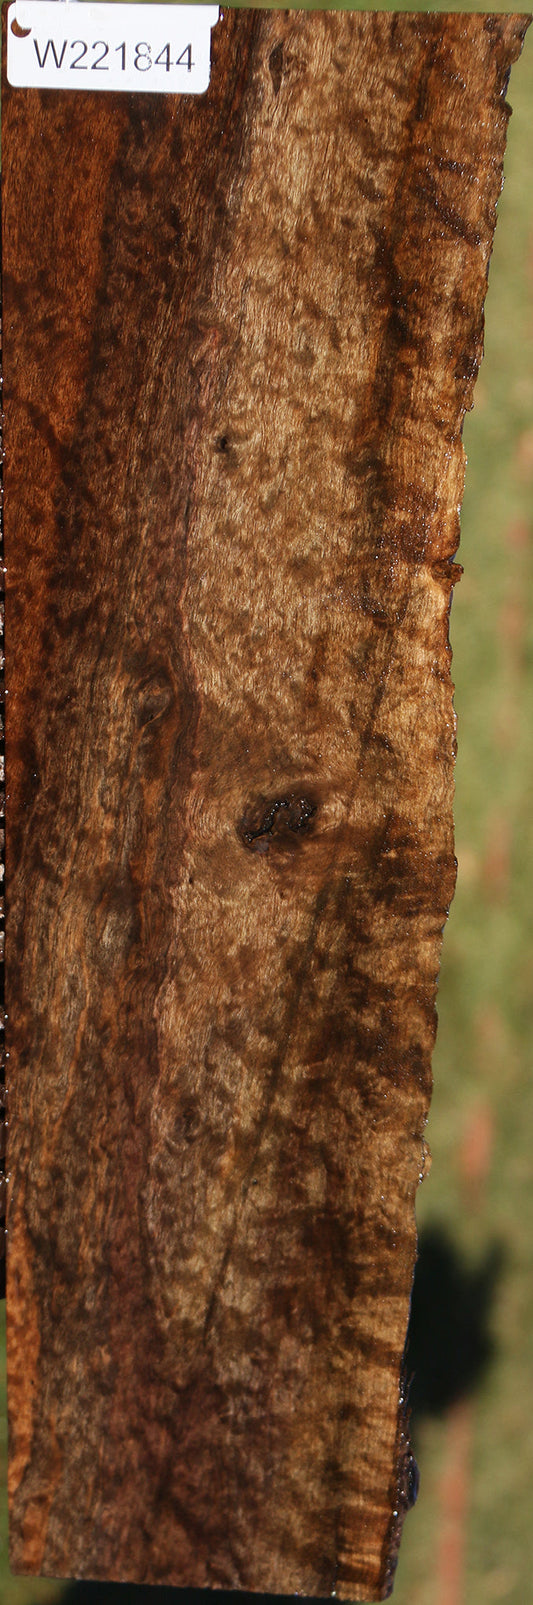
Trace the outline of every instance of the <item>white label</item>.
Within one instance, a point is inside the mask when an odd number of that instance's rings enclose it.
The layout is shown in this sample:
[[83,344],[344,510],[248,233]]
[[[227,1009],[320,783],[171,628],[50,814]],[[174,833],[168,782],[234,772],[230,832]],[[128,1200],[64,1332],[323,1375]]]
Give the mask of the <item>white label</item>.
[[202,94],[209,85],[211,29],[219,19],[219,6],[197,5],[96,3],[58,4],[56,0],[17,0],[8,9],[7,79],[12,86],[81,90],[138,91],[178,94]]

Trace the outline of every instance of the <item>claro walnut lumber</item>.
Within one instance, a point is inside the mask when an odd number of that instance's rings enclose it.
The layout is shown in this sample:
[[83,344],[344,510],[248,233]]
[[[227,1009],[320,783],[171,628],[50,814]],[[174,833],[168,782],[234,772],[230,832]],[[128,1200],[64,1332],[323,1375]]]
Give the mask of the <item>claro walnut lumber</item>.
[[414,1476],[402,1397],[402,1365],[416,1246],[414,1200],[422,1169],[441,935],[454,885],[452,794],[454,736],[448,622],[464,471],[461,431],[482,351],[482,317],[508,116],[504,90],[529,18],[509,15],[225,11],[213,33],[211,85],[202,98],[3,90],[8,629],[10,1170],[8,1280],[11,1565],[15,1571],[378,1600],[388,1595]]

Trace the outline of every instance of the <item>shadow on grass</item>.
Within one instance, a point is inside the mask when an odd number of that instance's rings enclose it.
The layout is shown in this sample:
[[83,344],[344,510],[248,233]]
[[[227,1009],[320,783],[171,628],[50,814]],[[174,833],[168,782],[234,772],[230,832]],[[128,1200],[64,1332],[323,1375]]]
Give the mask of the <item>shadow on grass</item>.
[[503,1251],[497,1243],[490,1244],[479,1264],[474,1268],[465,1261],[444,1228],[434,1225],[421,1233],[413,1290],[406,1357],[407,1378],[411,1380],[409,1402],[414,1431],[421,1416],[441,1416],[454,1403],[475,1391],[493,1357],[494,1343],[491,1333],[491,1318],[495,1292],[503,1267]]

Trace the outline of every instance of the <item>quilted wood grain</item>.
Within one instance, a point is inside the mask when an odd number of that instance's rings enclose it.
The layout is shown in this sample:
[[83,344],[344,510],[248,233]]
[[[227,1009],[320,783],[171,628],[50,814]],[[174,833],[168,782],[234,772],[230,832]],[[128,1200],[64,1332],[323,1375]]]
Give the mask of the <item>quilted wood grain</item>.
[[11,1563],[14,1571],[375,1599],[388,1594],[413,1475],[402,1396],[402,1364],[416,1245],[414,1206],[423,1161],[441,935],[454,886],[452,807],[454,736],[448,621],[464,472],[461,430],[481,355],[483,306],[507,129],[506,82],[529,21],[524,16],[226,12],[213,34],[211,87],[205,97],[95,96],[4,89],[3,116],[8,627],[10,1170],[8,1279]]

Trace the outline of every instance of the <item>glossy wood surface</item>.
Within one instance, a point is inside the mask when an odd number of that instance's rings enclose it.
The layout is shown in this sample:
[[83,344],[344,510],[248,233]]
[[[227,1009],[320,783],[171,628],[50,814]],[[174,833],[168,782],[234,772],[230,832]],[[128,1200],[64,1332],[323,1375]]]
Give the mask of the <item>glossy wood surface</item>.
[[213,34],[211,88],[200,99],[4,90],[3,119],[8,624],[10,1179],[8,1279],[11,1567],[40,1574],[206,1585],[369,1600],[387,1595],[413,1479],[402,1395],[402,1363],[415,1254],[415,1194],[423,1170],[441,933],[454,887],[452,812],[454,736],[448,621],[464,472],[461,428],[482,352],[482,309],[502,171],[508,73],[527,27],[524,16],[226,12]]

